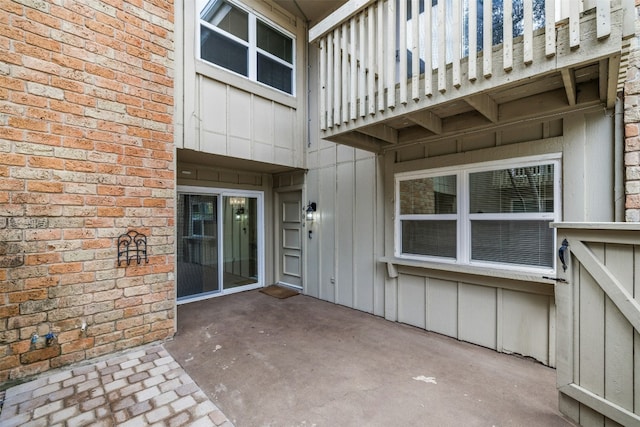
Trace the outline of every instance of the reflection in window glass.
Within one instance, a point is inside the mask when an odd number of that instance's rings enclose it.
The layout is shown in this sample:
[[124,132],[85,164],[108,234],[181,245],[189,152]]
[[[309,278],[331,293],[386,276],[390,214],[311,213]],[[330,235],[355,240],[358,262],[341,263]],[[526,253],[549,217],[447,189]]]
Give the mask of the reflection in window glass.
[[226,2],[222,1],[215,1],[206,6],[201,15],[201,19],[245,41],[248,41],[248,14]]
[[540,165],[534,166],[487,171],[470,174],[469,182],[470,188],[470,213],[534,213],[553,212],[554,188],[553,190],[554,176],[553,165]]
[[400,182],[400,213],[403,215],[416,214],[449,214],[456,213],[456,175],[444,176],[405,180]]

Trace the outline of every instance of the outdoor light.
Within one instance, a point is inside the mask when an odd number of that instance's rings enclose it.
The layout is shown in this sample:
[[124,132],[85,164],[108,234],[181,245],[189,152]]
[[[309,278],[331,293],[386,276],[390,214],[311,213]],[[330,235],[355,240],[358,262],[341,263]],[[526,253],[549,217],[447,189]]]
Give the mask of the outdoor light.
[[244,207],[240,206],[235,212],[235,219],[239,221],[240,220],[243,218],[245,211]]
[[315,202],[309,202],[309,203],[305,208],[304,210],[306,214],[306,220],[309,221],[313,221],[314,219],[314,214],[316,211],[316,206],[317,206]]

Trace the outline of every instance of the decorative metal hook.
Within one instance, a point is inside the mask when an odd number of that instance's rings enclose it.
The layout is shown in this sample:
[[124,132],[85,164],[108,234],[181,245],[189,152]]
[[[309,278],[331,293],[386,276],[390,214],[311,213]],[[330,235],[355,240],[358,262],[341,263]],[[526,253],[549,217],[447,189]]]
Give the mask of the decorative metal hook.
[[132,230],[124,234],[120,235],[118,239],[118,266],[120,266],[122,261],[126,261],[127,265],[130,265],[131,260],[135,260],[138,265],[143,261],[148,264],[147,249],[147,236],[136,231]]
[[566,273],[567,267],[565,257],[566,252],[569,245],[567,239],[564,239],[561,246],[558,251],[558,253],[560,260],[562,264],[563,269]]

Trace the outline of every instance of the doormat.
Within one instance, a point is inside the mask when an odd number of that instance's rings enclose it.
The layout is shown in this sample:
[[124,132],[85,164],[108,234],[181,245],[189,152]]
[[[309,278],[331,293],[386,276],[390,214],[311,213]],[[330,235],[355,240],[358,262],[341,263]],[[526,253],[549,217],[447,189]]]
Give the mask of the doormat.
[[299,292],[295,290],[281,286],[277,285],[271,285],[262,289],[259,291],[265,294],[276,298],[283,299],[291,297],[299,294]]

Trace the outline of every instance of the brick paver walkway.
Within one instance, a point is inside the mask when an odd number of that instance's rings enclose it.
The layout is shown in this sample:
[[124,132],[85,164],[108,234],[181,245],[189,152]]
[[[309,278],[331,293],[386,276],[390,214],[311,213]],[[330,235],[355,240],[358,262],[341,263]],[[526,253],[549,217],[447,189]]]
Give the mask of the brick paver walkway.
[[233,427],[232,423],[225,416],[208,398],[192,379],[161,345],[134,350],[99,361],[90,365],[80,366],[54,373],[14,387],[7,390],[0,418],[0,425],[4,427],[17,426],[126,426],[216,426]]

